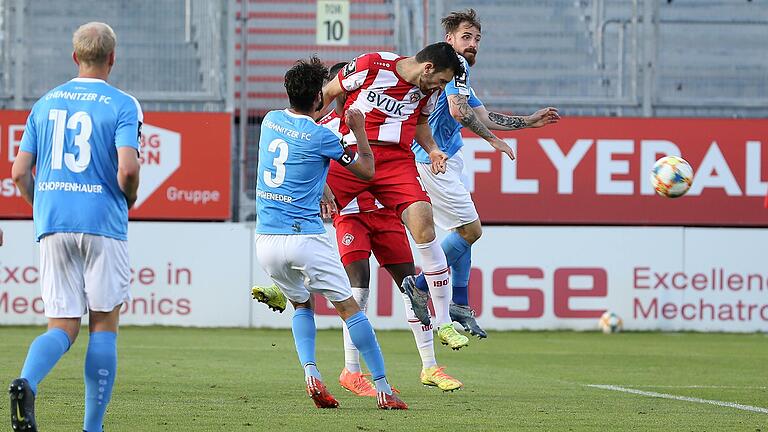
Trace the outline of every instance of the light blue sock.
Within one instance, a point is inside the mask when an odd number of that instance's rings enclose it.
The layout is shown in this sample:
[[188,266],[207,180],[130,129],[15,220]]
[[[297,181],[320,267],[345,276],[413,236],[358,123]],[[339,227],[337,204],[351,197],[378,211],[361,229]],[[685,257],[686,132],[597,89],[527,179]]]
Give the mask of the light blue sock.
[[85,413],[83,429],[89,432],[101,432],[106,410],[111,398],[112,391],[117,369],[117,351],[116,340],[117,334],[113,332],[92,332],[90,336],[85,361],[84,373],[85,383]]
[[22,369],[20,377],[28,380],[31,389],[34,394],[37,394],[37,386],[47,375],[52,369],[58,361],[68,350],[71,344],[67,334],[64,330],[57,328],[51,328],[45,333],[38,336],[32,343],[29,348],[27,356]]
[[370,370],[378,391],[382,391],[387,393],[391,393],[391,389],[385,378],[386,375],[384,361],[375,333],[366,315],[361,310],[347,319],[346,322],[350,337],[352,341],[362,355],[366,364]]
[[374,384],[377,392],[383,392],[388,394],[392,394],[392,390],[390,385],[387,380],[386,377],[382,377],[374,381]]
[[292,321],[292,330],[299,359],[302,366],[304,368],[306,377],[313,376],[320,380],[322,379],[316,366],[315,351],[315,347],[316,329],[313,310],[306,308],[298,308],[295,311]]
[[451,269],[451,275],[453,290],[453,295],[452,299],[454,303],[462,305],[468,305],[468,288],[471,266],[471,245],[462,237],[457,232],[453,231],[445,237],[441,245],[446,255],[447,262]]

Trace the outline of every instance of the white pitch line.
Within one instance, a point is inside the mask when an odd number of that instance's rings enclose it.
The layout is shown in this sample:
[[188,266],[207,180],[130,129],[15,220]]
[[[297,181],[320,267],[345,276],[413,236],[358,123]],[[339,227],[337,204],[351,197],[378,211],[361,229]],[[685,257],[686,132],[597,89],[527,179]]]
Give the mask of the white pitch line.
[[666,388],[689,389],[733,389],[756,390],[763,390],[768,389],[768,386],[732,386],[710,385],[633,385],[633,387],[648,388]]
[[741,410],[768,414],[768,409],[766,408],[752,406],[729,402],[696,398],[653,392],[633,389],[612,385],[586,384],[587,387],[616,391],[640,395],[650,397],[678,400],[699,403],[708,404],[732,408]]

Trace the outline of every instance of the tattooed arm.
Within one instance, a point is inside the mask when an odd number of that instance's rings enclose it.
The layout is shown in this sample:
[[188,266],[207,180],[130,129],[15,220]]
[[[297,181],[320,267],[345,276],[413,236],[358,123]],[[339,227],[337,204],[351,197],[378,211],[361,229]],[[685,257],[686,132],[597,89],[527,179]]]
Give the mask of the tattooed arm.
[[485,140],[490,141],[496,137],[480,119],[469,105],[467,96],[459,94],[455,94],[447,96],[449,104],[449,109],[452,116],[465,127],[471,130]]
[[497,137],[490,131],[488,126],[481,119],[476,113],[475,109],[471,108],[468,103],[468,97],[460,94],[448,95],[450,114],[465,127],[471,130],[479,136],[484,139],[494,148],[508,155],[510,159],[515,160],[514,151],[507,145],[505,141]]
[[516,130],[526,128],[536,128],[557,122],[560,118],[556,108],[548,107],[540,110],[528,116],[520,116],[503,114],[494,112],[489,112],[482,104],[480,106],[473,108],[477,116],[485,126],[492,130]]

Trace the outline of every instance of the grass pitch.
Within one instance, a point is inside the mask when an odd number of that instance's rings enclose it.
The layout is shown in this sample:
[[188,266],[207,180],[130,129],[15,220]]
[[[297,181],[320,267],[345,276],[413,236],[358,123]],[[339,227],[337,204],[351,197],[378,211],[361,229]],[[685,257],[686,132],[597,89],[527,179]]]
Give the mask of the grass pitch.
[[[318,365],[330,390],[342,404],[339,410],[318,410],[306,395],[290,332],[283,330],[153,328],[123,327],[119,337],[119,371],[106,422],[106,431],[376,431],[452,431],[565,430],[768,431],[768,339],[767,335],[631,333],[613,335],[567,332],[491,332],[485,341],[472,340],[469,348],[456,352],[437,346],[438,361],[465,384],[465,389],[450,394],[422,386],[417,378],[421,367],[410,331],[378,331],[390,378],[411,408],[405,412],[376,411],[374,398],[358,398],[340,388],[337,379],[344,362],[340,330],[318,332]],[[36,410],[41,431],[81,431],[83,406],[82,364],[88,336],[84,328],[78,341],[41,385]],[[7,384],[19,373],[29,343],[43,329],[35,327],[0,327],[0,378]],[[590,387],[586,384],[608,384],[649,392],[731,403],[757,408],[753,411],[704,403],[650,397]],[[6,407],[3,417],[0,430],[11,430]]]

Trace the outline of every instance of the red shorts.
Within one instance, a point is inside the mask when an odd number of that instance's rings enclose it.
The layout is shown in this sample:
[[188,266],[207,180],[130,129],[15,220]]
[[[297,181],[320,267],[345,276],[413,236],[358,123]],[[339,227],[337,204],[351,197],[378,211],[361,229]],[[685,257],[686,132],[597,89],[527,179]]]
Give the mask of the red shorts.
[[429,198],[421,184],[415,164],[415,157],[410,149],[405,149],[398,145],[371,145],[375,160],[375,176],[370,182],[357,178],[351,171],[332,161],[327,179],[327,183],[334,194],[339,209],[343,208],[353,199],[365,191],[369,191],[384,206],[395,211],[396,217],[400,218],[403,211],[412,203],[421,201],[430,202]]
[[361,260],[368,260],[372,251],[381,266],[394,264],[409,263],[414,262],[406,232],[402,223],[392,210],[386,209],[381,209],[372,212],[356,213],[336,216],[333,221],[336,232],[337,242],[342,263],[346,266],[353,262]]

